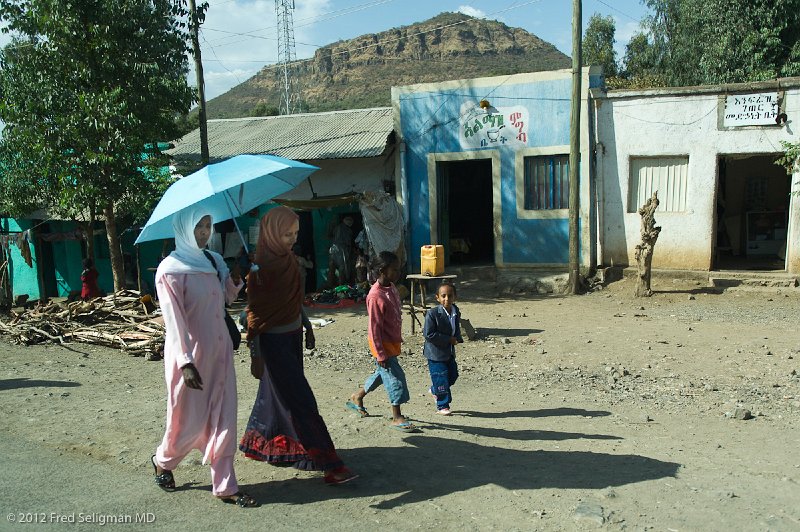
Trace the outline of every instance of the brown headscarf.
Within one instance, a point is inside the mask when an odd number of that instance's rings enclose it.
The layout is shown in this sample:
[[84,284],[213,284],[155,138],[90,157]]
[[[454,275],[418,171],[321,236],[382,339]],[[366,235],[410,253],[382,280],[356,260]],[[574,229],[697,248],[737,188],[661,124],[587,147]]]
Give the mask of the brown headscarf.
[[286,206],[280,206],[270,210],[261,220],[259,237],[255,260],[259,270],[248,274],[248,309],[247,316],[248,328],[247,339],[249,340],[271,328],[292,323],[300,317],[303,293],[300,284],[300,274],[297,260],[293,252],[281,242],[281,236],[299,220],[299,216]]

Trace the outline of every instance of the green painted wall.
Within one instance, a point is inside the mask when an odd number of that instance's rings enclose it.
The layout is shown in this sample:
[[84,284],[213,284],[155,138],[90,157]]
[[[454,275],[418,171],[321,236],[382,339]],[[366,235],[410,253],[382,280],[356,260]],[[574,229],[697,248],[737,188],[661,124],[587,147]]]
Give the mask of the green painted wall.
[[[30,245],[33,262],[33,267],[29,267],[22,257],[19,249],[14,243],[9,246],[11,256],[10,263],[11,286],[14,299],[21,294],[27,294],[30,300],[40,299],[40,294],[37,270],[37,259],[35,246]],[[4,234],[12,232],[11,236],[16,236],[16,232],[28,230],[32,227],[33,223],[28,220],[18,220],[10,218],[0,218],[0,233]]]
[[[81,241],[77,240],[64,240],[60,241],[49,242],[52,248],[53,264],[55,276],[56,294],[49,294],[59,297],[67,297],[73,289],[80,291],[81,287],[82,256]],[[59,233],[74,230],[74,223],[65,221],[52,221],[48,224],[50,233]],[[103,259],[98,259],[95,264],[100,274],[99,282],[103,289],[104,276]],[[42,242],[43,247],[49,243]]]

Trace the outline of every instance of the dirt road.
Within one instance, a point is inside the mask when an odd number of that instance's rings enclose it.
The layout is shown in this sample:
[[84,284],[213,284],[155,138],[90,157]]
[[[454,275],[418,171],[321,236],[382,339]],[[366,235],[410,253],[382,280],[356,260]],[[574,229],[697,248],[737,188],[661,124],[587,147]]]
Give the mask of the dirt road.
[[[83,345],[21,347],[0,340],[1,488],[2,530],[186,529],[207,530],[344,530],[384,528],[390,530],[800,530],[800,332],[800,290],[711,292],[691,282],[659,279],[652,299],[632,299],[632,282],[623,280],[586,296],[498,298],[464,286],[459,292],[461,310],[479,330],[480,338],[458,347],[461,378],[454,388],[453,417],[435,416],[418,333],[414,338],[405,319],[407,353],[402,358],[413,397],[404,410],[424,431],[410,435],[389,429],[389,407],[382,389],[367,396],[368,419],[343,408],[346,398],[371,371],[365,346],[366,320],[363,308],[311,312],[336,321],[317,331],[318,349],[306,358],[306,371],[334,441],[346,462],[362,476],[352,484],[328,488],[316,474],[266,466],[238,455],[236,465],[240,485],[264,503],[258,509],[242,509],[219,503],[210,494],[209,473],[196,452],[174,473],[180,490],[168,495],[154,486],[148,460],[163,433],[165,405],[162,363],[128,357],[117,351]],[[247,354],[237,355],[240,430],[245,426],[257,383],[249,375]]]

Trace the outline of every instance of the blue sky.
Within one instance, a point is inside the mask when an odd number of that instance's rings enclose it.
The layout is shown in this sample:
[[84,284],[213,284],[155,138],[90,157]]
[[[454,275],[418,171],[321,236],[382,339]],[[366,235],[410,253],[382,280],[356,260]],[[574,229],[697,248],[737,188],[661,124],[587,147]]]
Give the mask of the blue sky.
[[[295,0],[294,21],[297,59],[311,58],[317,48],[334,42],[426,20],[442,12],[459,12],[500,21],[512,27],[520,27],[551,43],[567,55],[571,55],[571,34],[572,2],[567,0]],[[277,60],[277,26],[274,0],[208,0],[210,5],[201,34],[201,43],[207,99],[211,99],[253,76],[264,65],[274,64]],[[584,28],[593,12],[612,16],[616,22],[617,50],[621,57],[625,45],[639,26],[639,22],[648,12],[639,0],[583,0]],[[0,46],[9,41],[7,35],[0,35]],[[188,79],[195,86],[195,79],[193,71]]]

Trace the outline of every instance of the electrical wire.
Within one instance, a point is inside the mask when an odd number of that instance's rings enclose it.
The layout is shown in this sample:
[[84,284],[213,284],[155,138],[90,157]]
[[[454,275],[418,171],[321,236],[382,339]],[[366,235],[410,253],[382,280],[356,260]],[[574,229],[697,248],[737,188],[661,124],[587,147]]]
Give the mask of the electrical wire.
[[[302,24],[294,24],[293,27],[302,27],[319,22],[323,22],[381,5],[391,2],[396,0],[380,0],[372,2],[328,12],[315,16],[297,20],[300,22],[308,21]],[[271,38],[258,36],[253,34],[260,31],[269,30],[277,32],[277,24],[245,32],[239,33],[212,28],[205,28],[211,31],[222,32],[240,36],[245,36],[255,38]],[[225,44],[235,44],[241,42],[245,42],[241,40]],[[212,40],[211,42],[228,38],[230,37],[220,37],[222,38]],[[277,37],[270,39],[277,40]],[[313,47],[319,45],[309,45]]]
[[634,21],[637,22],[641,23],[641,19],[638,19],[632,16],[609,4],[602,0],[594,0],[612,10],[617,12]]
[[[220,65],[236,79],[238,85],[242,83],[237,74],[232,71],[220,60],[216,54],[216,51],[215,51],[212,46],[211,51],[213,55],[214,53],[215,61],[220,63]],[[205,41],[205,37],[203,37],[204,42]]]

